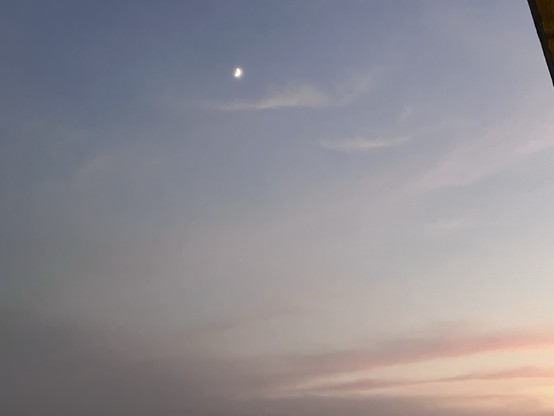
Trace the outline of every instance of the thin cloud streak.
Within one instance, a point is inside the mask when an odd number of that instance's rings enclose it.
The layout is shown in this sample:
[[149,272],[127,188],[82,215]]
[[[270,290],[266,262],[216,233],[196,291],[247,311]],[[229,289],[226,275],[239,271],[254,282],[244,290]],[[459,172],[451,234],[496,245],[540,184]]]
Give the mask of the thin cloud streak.
[[376,149],[392,147],[401,145],[410,141],[410,137],[402,137],[389,139],[362,137],[356,137],[333,141],[324,141],[320,142],[321,146],[327,149],[345,152],[350,152],[372,150]]
[[255,100],[236,100],[225,102],[216,102],[208,103],[206,107],[211,109],[223,111],[249,111],[270,110],[288,108],[318,108],[327,107],[332,105],[332,101],[330,97],[315,87],[308,85],[301,85],[303,86],[289,87],[279,90],[269,90],[262,98]]
[[413,184],[414,190],[429,191],[447,188],[467,186],[478,182],[487,177],[505,169],[519,160],[541,151],[548,150],[554,146],[553,136],[554,130],[554,125],[545,119],[533,120],[505,125],[490,129],[481,139],[464,143],[442,157],[433,168],[422,174],[420,178]]
[[402,379],[376,379],[372,378],[360,379],[348,382],[322,386],[311,389],[312,391],[329,392],[338,392],[378,390],[382,389],[418,385],[441,383],[447,383],[473,381],[497,381],[519,379],[554,379],[554,369],[543,369],[535,367],[519,367],[517,368],[492,372],[481,372],[467,373],[456,376],[439,378],[418,380]]
[[314,379],[346,373],[435,360],[468,356],[487,353],[496,353],[554,348],[554,330],[513,330],[494,333],[436,337],[420,337],[400,339],[384,342],[372,348],[326,353],[315,355],[296,356],[289,359],[291,372],[295,373],[298,379]]
[[516,148],[516,153],[522,155],[526,155],[531,154],[545,150],[550,149],[554,146],[554,123],[548,123],[544,126],[545,134],[538,135],[533,139],[528,141],[520,147]]
[[436,380],[439,381],[459,381],[482,380],[505,380],[523,378],[554,378],[554,368],[521,367],[515,368],[500,371],[490,372],[481,372],[469,373],[458,376]]
[[327,92],[311,84],[291,85],[270,88],[260,99],[245,99],[225,101],[214,101],[205,103],[204,107],[209,110],[228,111],[256,111],[273,110],[291,108],[310,108],[314,109],[330,107],[338,107],[347,105],[369,92],[371,88],[373,80],[373,75],[367,75],[355,76],[350,77],[348,81],[341,84],[331,92]]

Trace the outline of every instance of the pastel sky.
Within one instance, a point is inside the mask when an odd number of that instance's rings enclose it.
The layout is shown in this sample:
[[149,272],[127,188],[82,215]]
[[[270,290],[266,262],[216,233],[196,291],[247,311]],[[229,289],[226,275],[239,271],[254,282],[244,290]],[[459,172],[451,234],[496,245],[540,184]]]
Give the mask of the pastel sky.
[[[544,416],[554,414],[554,92],[527,3],[521,0],[461,1],[282,0],[96,1],[64,0],[7,0],[0,15],[0,341],[0,413],[14,415],[40,415],[381,416]],[[241,80],[232,77],[238,65],[245,71]]]

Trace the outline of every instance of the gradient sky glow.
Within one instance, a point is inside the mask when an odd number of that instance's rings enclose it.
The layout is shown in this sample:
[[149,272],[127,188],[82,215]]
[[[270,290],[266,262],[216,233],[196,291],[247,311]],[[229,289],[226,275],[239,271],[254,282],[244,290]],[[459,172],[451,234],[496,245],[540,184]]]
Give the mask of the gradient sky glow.
[[[546,416],[554,413],[554,91],[526,1],[219,0],[149,1],[16,0],[4,2],[0,19],[0,196],[0,304],[0,413],[14,415],[64,415],[372,416]],[[233,78],[236,67],[244,68],[242,79]]]

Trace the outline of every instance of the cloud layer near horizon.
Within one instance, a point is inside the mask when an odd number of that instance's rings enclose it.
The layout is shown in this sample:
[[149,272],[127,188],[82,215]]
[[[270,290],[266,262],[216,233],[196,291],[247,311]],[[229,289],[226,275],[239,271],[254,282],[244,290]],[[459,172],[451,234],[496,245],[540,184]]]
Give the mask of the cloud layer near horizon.
[[[384,341],[381,347],[365,352],[329,354],[303,358],[295,363],[289,374],[272,371],[271,359],[224,359],[187,348],[167,349],[161,344],[127,335],[120,331],[97,328],[74,327],[70,324],[3,309],[1,325],[4,336],[0,348],[3,372],[0,381],[2,389],[2,411],[10,413],[27,412],[48,414],[74,412],[86,415],[101,413],[108,415],[122,414],[146,415],[154,411],[172,415],[182,412],[194,412],[198,414],[266,414],[282,413],[308,416],[314,411],[331,415],[340,409],[351,415],[370,411],[377,416],[400,415],[406,412],[417,415],[485,415],[481,410],[465,410],[456,403],[457,398],[409,397],[402,393],[388,397],[370,396],[354,399],[332,399],[319,395],[313,396],[302,390],[283,392],[282,387],[300,381],[309,373],[310,377],[330,376],[338,371],[350,371],[367,369],[373,366],[391,366],[413,362],[490,352],[504,352],[519,349],[552,348],[554,344],[554,333],[520,330],[495,334],[463,335],[445,339],[423,337]],[[503,371],[470,373],[439,379],[412,381],[362,380],[319,389],[319,393],[378,389],[430,383],[478,380],[491,381],[514,378],[552,378],[552,371],[535,368],[517,368]],[[488,400],[494,408],[508,411],[515,399],[526,404],[524,409],[505,414],[522,415],[542,415],[539,404],[534,404],[530,398],[490,397],[467,397],[467,402]]]

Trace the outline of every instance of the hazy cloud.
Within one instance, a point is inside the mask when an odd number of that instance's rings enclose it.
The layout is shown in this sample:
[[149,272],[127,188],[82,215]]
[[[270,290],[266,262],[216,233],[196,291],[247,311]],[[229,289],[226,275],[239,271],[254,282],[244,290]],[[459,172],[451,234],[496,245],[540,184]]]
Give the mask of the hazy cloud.
[[341,383],[322,386],[312,389],[315,391],[333,391],[337,392],[344,391],[364,391],[415,385],[472,381],[494,381],[531,378],[550,379],[554,379],[554,369],[543,369],[535,367],[519,367],[500,371],[464,373],[458,376],[419,380],[401,379],[367,378]]
[[453,150],[445,154],[434,167],[423,174],[415,184],[416,189],[428,191],[435,189],[464,186],[475,183],[490,175],[507,168],[521,158],[554,146],[553,136],[554,130],[552,123],[542,120],[526,120],[525,122],[513,123],[508,123],[492,128],[478,139],[469,139]]
[[247,100],[236,100],[225,102],[219,102],[209,103],[206,107],[223,111],[239,111],[268,110],[286,108],[317,108],[326,107],[332,105],[332,101],[330,97],[320,90],[313,86],[309,85],[301,85],[303,86],[288,87],[281,89],[275,89],[269,90],[261,99]]
[[499,332],[455,334],[450,334],[435,336],[423,336],[385,341],[367,349],[360,349],[332,352],[315,355],[296,356],[290,358],[291,371],[297,374],[299,378],[310,379],[338,374],[412,363],[466,356],[485,353],[525,350],[533,350],[543,348],[554,348],[554,330],[512,330]]
[[407,137],[403,137],[388,139],[365,137],[355,137],[332,141],[324,141],[320,142],[320,145],[328,149],[346,152],[362,151],[397,146],[407,142],[411,139]]
[[339,84],[334,90],[329,92],[307,83],[299,85],[289,85],[269,88],[261,98],[253,99],[245,99],[225,101],[213,101],[204,104],[205,108],[214,110],[227,111],[246,111],[271,110],[289,108],[321,108],[347,105],[366,93],[368,93],[371,87],[373,77],[369,75],[353,76],[345,82]]
[[542,134],[532,134],[532,138],[519,147],[516,148],[515,153],[523,155],[531,154],[554,147],[554,123],[547,123],[543,126],[543,130]]
[[[485,416],[486,410],[465,410],[456,403],[460,398],[441,397],[427,398],[407,398],[402,396],[330,397],[300,394],[286,397],[272,397],[268,393],[277,386],[278,378],[271,374],[259,360],[237,360],[220,358],[182,347],[178,352],[168,353],[156,339],[141,339],[117,330],[72,324],[41,318],[34,314],[24,314],[2,310],[0,325],[3,339],[0,348],[2,371],[0,378],[0,412],[7,414],[42,414],[47,416],[94,415],[142,416],[160,414],[173,416],[188,414],[221,416],[260,415],[332,416],[338,414],[353,416],[372,414],[376,416]],[[489,349],[513,348],[545,343],[547,339],[526,332],[502,336],[491,336],[465,340],[463,351],[484,350],[479,345],[487,345]],[[509,415],[546,416],[530,399],[498,396],[492,397],[466,397],[463,401],[485,401],[489,410],[491,405]],[[531,375],[533,371],[520,369],[511,373],[466,375],[465,377],[508,377],[520,374]],[[515,400],[522,403],[518,411],[506,407]],[[389,347],[394,351],[400,348],[393,342]],[[521,340],[530,336],[530,342]]]

